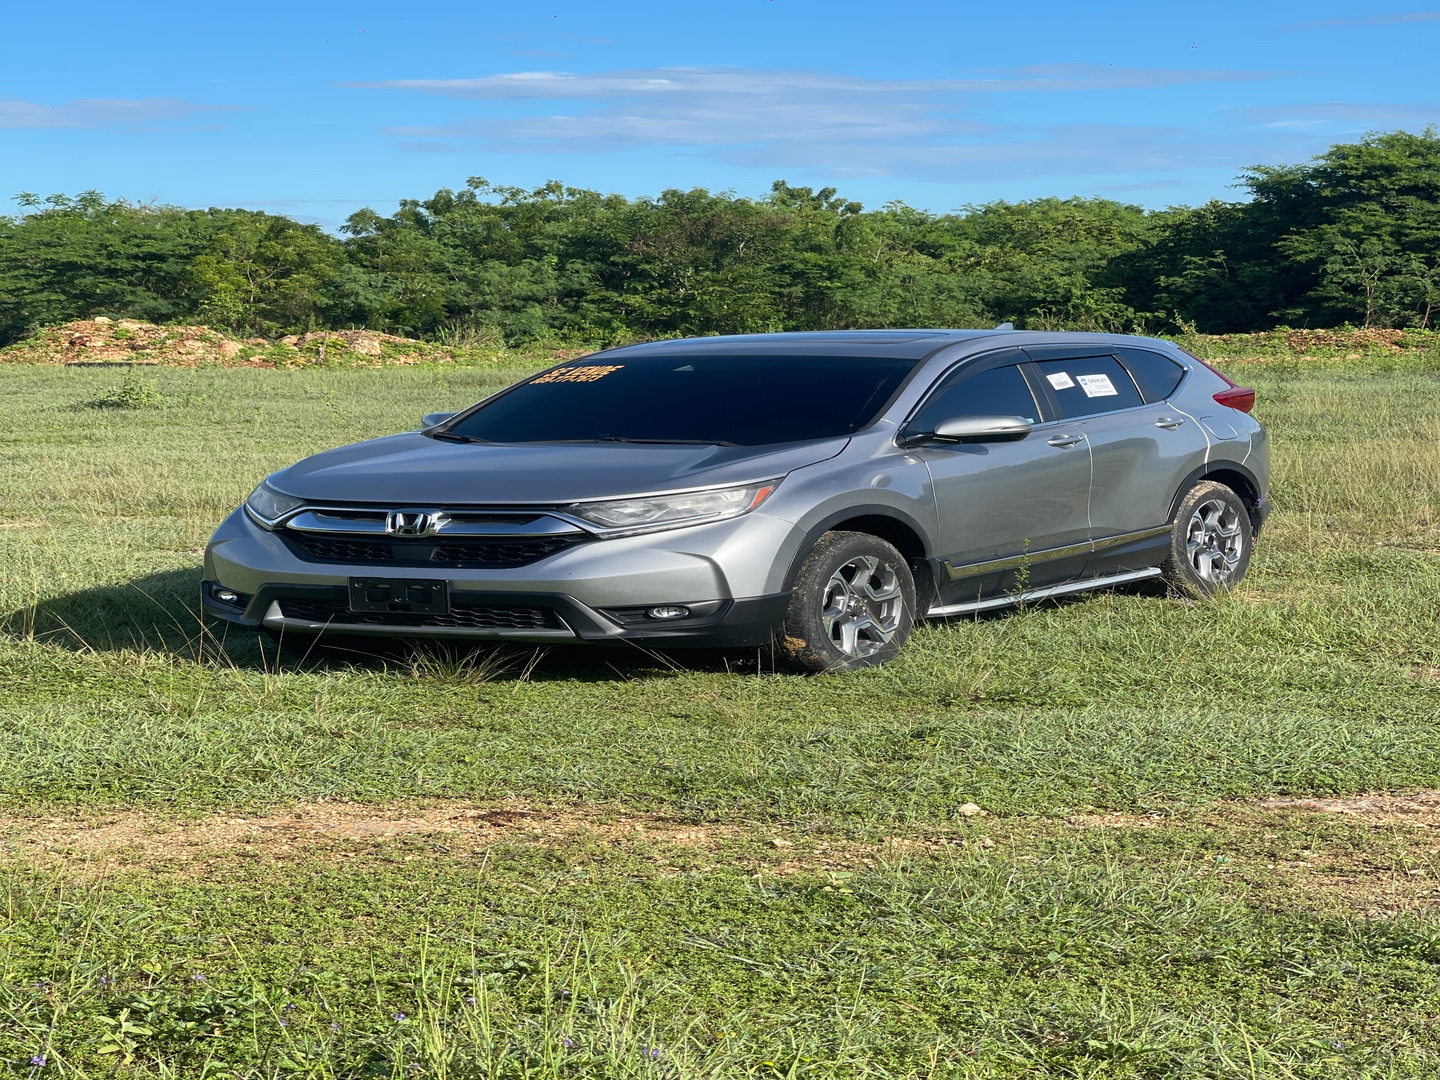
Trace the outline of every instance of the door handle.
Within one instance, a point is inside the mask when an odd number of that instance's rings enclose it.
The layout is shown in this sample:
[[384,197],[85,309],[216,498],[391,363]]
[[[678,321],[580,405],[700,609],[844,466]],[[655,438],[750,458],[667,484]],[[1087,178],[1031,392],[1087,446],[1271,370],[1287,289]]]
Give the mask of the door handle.
[[1156,427],[1168,430],[1173,430],[1178,428],[1184,424],[1185,420],[1181,418],[1162,417],[1154,423]]
[[1055,435],[1047,440],[1047,445],[1054,447],[1069,447],[1084,441],[1084,435]]

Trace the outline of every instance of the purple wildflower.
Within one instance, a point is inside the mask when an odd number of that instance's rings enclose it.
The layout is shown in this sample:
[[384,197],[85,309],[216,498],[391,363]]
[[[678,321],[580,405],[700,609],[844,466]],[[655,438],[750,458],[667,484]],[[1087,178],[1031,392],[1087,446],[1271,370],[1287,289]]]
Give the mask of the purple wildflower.
[[199,973],[195,973],[197,974],[192,975],[192,980],[198,983],[203,983],[207,980],[204,975]]
[[397,1022],[404,1022],[407,1018],[407,1014],[402,1011],[398,1011],[392,1015]]
[[37,1068],[46,1066],[48,1060],[46,1056],[42,1054],[36,1054],[30,1060],[30,1065]]
[[568,1049],[573,1049],[577,1045],[573,1038],[567,1036],[562,1038],[561,1042],[562,1046]]
[[98,975],[98,984],[103,987],[107,987],[113,985],[115,980],[111,976],[104,974]]

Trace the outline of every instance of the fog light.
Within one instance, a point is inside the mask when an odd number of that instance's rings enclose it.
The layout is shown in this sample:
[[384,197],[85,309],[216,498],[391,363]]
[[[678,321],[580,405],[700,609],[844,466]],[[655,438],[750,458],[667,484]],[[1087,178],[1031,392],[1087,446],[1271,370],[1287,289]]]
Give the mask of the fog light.
[[647,616],[654,619],[665,620],[687,617],[690,613],[690,609],[684,606],[673,605],[669,606],[658,606],[647,609]]
[[231,590],[225,589],[216,589],[214,593],[216,599],[224,603],[233,604],[239,602],[239,594]]

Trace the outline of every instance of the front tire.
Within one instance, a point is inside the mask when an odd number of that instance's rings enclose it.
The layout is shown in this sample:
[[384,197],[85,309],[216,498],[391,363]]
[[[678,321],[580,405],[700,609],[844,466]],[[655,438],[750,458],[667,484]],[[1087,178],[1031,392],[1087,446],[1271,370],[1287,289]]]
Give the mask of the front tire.
[[1163,577],[1172,588],[1187,596],[1198,599],[1207,598],[1238,584],[1247,571],[1253,548],[1253,530],[1246,505],[1230,487],[1213,481],[1204,481],[1191,488],[1180,504],[1172,530],[1170,556],[1162,566]]
[[824,534],[807,555],[798,572],[777,645],[778,654],[794,668],[812,674],[848,671],[889,662],[899,653],[913,629],[916,596],[913,575],[903,556],[890,543],[865,533],[838,531]]

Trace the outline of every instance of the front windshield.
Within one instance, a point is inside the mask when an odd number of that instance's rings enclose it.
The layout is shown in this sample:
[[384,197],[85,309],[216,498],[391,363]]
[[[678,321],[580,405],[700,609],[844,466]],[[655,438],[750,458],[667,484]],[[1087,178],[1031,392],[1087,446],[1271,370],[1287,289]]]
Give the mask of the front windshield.
[[538,375],[450,426],[447,434],[499,443],[591,441],[658,442],[758,445],[846,436],[871,422],[918,361],[900,357],[704,355],[678,351],[670,354],[618,354],[585,358]]

